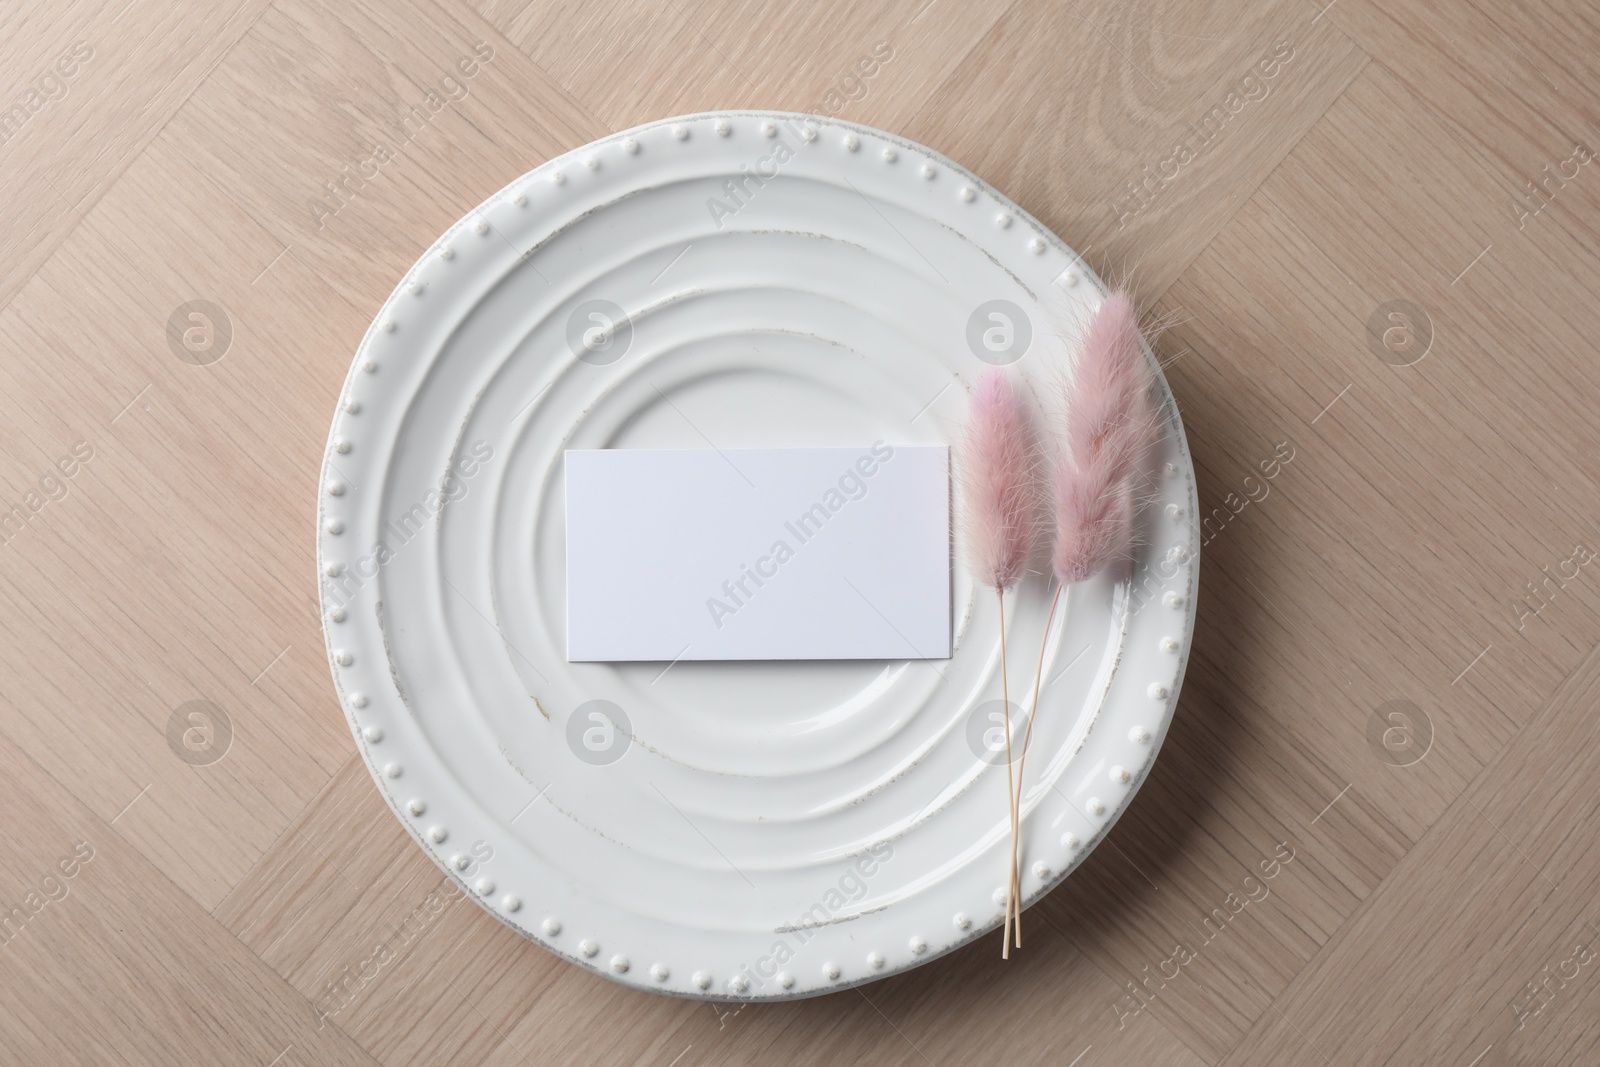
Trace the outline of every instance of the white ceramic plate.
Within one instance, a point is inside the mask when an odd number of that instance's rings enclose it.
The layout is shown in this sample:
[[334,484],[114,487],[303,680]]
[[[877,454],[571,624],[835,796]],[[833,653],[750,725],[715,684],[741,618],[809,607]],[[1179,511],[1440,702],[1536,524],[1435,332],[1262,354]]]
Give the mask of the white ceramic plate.
[[[419,845],[493,916],[576,965],[640,988],[685,996],[742,1000],[810,996],[911,968],[981,935],[1001,922],[1007,831],[1004,760],[978,758],[999,748],[996,604],[966,576],[957,531],[952,659],[903,662],[569,664],[564,657],[563,449],[931,444],[958,439],[970,379],[989,362],[1012,362],[1040,392],[1049,392],[1070,351],[1064,341],[1103,297],[1099,280],[1057,237],[982,181],[933,151],[877,130],[813,117],[743,112],[682,117],[623,132],[551,161],[506,187],[442,236],[395,290],[359,349],[332,424],[317,508],[319,581],[334,683],[375,782]],[[1193,472],[1165,381],[1159,387],[1168,425],[1134,575],[1072,587],[1047,641],[1043,696],[1027,767],[1021,884],[1031,902],[1067,875],[1124,811],[1162,743],[1187,658],[1198,560]],[[1014,703],[1025,703],[1049,592],[1041,577],[1007,600]]]

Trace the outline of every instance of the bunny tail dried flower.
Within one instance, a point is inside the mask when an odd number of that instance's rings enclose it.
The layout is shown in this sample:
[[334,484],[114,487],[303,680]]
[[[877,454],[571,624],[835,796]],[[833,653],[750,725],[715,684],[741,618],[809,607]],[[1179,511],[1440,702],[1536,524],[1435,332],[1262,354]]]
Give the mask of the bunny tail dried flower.
[[[1014,788],[1013,819],[1019,819],[1023,774],[1040,692],[1044,651],[1063,588],[1087,579],[1119,561],[1131,558],[1134,532],[1135,487],[1160,431],[1160,420],[1150,398],[1152,380],[1133,302],[1123,289],[1110,294],[1089,322],[1065,399],[1064,426],[1056,436],[1052,493],[1056,534],[1051,555],[1052,570],[1060,581],[1047,615]],[[1015,882],[1010,894],[1020,932],[1020,903]],[[1016,876],[1017,858],[1013,855],[1011,869]]]
[[[1005,635],[1004,592],[1023,577],[1040,527],[1041,503],[1036,474],[1035,439],[1023,395],[1001,369],[993,367],[982,374],[973,391],[961,459],[961,486],[965,504],[969,562],[975,581],[995,589],[999,615],[1003,721],[1007,762],[1007,802],[1011,836],[1008,886],[1018,884],[1015,870],[1017,817],[1012,769],[1011,724]],[[1008,959],[1012,938],[1012,914],[1008,905],[1002,953]]]
[[1158,423],[1149,398],[1151,379],[1131,298],[1120,289],[1108,297],[1089,322],[1066,401],[1064,431],[1060,434],[1053,492],[1056,528],[1051,567],[1064,584],[1081,582],[1131,554],[1135,480],[1155,440]]
[[1041,505],[1036,468],[1036,439],[1023,394],[1000,368],[989,368],[974,387],[962,453],[961,485],[965,499],[969,563],[974,579],[981,585],[1004,590],[1011,588],[1027,571],[1030,555],[1039,532]]

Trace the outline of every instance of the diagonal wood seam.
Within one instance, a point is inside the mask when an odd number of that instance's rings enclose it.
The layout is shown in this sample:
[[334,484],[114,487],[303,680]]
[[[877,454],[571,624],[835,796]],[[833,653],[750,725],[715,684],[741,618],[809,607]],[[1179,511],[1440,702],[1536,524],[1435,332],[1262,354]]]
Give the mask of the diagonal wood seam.
[[[245,29],[204,72],[184,100],[173,107],[172,111],[159,127],[149,133],[133,152],[124,154],[119,161],[115,178],[108,182],[84,209],[82,202],[76,204],[66,201],[78,218],[61,234],[55,246],[27,281],[18,286],[0,307],[0,315],[4,314],[20,295],[36,283],[40,274],[87,219],[89,212],[126,177],[127,172],[149,149],[159,138],[171,121],[181,112],[221,65],[250,34],[261,17],[275,5],[276,0],[270,0]],[[158,96],[186,74],[181,70],[154,96]],[[65,196],[58,193],[64,201]]]
[[[91,805],[66,786],[50,769],[41,764],[28,752],[16,743],[0,727],[0,740],[4,740],[14,752],[51,780],[62,792],[71,797],[96,821],[102,825],[104,834],[117,836],[141,862],[149,865],[176,893],[179,898],[186,900],[197,909],[211,916],[216,926],[253,958],[257,959],[262,965],[291,994],[305,1003],[308,1012],[315,1018],[316,1008],[312,1000],[293,986],[286,976],[241,939],[223,923],[215,919],[213,907],[210,912],[168,873],[164,867],[148,857],[137,843],[125,836],[108,820],[98,814]],[[296,827],[302,814],[323,795],[337,776],[336,772],[301,811],[287,824],[283,833],[287,833]],[[353,1045],[375,1061],[376,1057],[357,1036],[340,1026],[340,1030]],[[350,757],[352,761],[360,759],[358,752]],[[232,893],[224,894],[223,901]],[[261,855],[266,856],[270,848]]]
[[[1257,1013],[1249,1028],[1223,1055],[1223,1063],[1251,1037],[1278,1002],[1294,990],[1295,986],[1341,943],[1346,935],[1385,893],[1385,889],[1406,866],[1407,861],[1421,844],[1435,835],[1440,824],[1463,804],[1472,804],[1468,795],[1479,782],[1502,761],[1524,733],[1545,718],[1552,708],[1574,697],[1581,684],[1581,678],[1600,663],[1600,644],[1596,644],[1580,663],[1567,673],[1548,699],[1508,739],[1483,765],[1384,876],[1330,934],[1303,966],[1292,975],[1277,996],[1269,996],[1267,1006]],[[1046,909],[1032,909],[1034,913],[1055,931],[1114,986],[1121,988],[1117,977],[1107,972],[1094,956],[1082,950],[1067,930]],[[1147,1006],[1150,1013],[1170,1035],[1204,1063],[1204,1056],[1159,1018],[1166,1009],[1160,1001]],[[1587,685],[1592,688],[1600,685],[1600,671]]]

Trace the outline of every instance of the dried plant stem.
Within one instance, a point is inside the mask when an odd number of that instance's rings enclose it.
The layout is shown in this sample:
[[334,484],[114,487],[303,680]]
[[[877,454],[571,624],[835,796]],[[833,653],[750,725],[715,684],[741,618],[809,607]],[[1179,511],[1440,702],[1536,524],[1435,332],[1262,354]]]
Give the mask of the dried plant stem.
[[[1020,902],[1017,848],[1023,775],[1035,713],[1041,696],[1043,661],[1054,616],[1066,583],[1062,582],[1058,586],[1052,598],[1041,640],[1032,697],[1016,775],[1011,805],[1012,823],[1011,887],[1008,891],[1008,909],[1015,909],[1016,945],[1021,948],[1020,923]],[[1008,929],[1011,923],[1008,915]]]
[[[1009,884],[1014,887],[1016,883],[1015,859],[1016,855],[1017,817],[1012,761],[1012,754],[1004,612],[1004,590],[997,586],[996,590],[999,613],[1000,659],[1002,682],[1002,714],[1006,744],[1008,803],[1011,839],[1009,877]],[[1003,939],[1002,957],[1008,960],[1011,945],[1013,908],[1012,897],[1014,890],[1008,888],[1007,907]],[[1020,914],[1017,914],[1018,943],[1020,947]]]

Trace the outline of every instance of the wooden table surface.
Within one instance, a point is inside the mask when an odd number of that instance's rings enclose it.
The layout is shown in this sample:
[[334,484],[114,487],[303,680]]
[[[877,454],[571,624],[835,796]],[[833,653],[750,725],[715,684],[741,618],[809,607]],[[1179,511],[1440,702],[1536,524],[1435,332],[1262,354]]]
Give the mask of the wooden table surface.
[[[738,1],[231,0],[170,6],[141,0],[9,0],[0,14],[0,426],[0,1061],[9,1064],[959,1064],[1496,1065],[1600,1063],[1600,851],[1592,828],[1600,793],[1600,529],[1594,377],[1600,282],[1600,9],[1581,0],[1216,0],[917,0],[757,4]],[[636,993],[561,964],[465,902],[406,836],[369,782],[329,683],[312,578],[314,494],[328,418],[355,345],[393,284],[441,230],[516,175],[607,132],[675,113],[747,106],[839,114],[922,141],[981,174],[1177,324],[1157,346],[1190,434],[1207,522],[1195,647],[1172,731],[1152,775],[1105,845],[1030,914],[1031,943],[1007,965],[989,940],[900,977],[798,1004],[721,1007]]]

